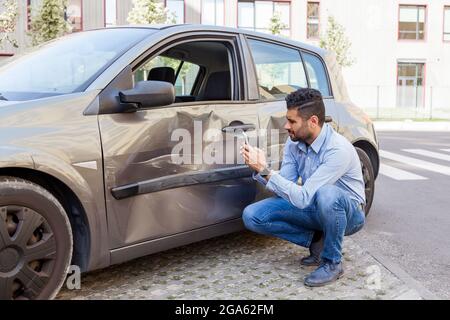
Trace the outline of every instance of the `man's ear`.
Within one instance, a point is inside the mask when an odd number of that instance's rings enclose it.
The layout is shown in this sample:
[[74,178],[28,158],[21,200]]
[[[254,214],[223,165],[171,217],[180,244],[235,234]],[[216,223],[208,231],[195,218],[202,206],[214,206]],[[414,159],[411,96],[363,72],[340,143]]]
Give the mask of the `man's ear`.
[[311,116],[309,120],[310,120],[311,127],[314,127],[319,126],[319,120],[317,116],[316,115],[312,115],[314,116]]

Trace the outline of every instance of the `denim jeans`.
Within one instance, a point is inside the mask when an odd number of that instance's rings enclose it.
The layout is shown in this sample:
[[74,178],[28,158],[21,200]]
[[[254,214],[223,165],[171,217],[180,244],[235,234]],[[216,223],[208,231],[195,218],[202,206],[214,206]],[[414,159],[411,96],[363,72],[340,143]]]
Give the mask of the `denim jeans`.
[[340,263],[342,256],[342,243],[344,235],[351,235],[362,229],[365,221],[365,213],[361,210],[356,201],[351,199],[345,191],[333,185],[327,185],[318,189],[311,204],[302,210],[280,197],[271,197],[247,206],[243,213],[243,220],[247,229],[262,234],[275,236],[304,247],[309,247],[315,231],[324,231],[324,248],[320,258],[330,260],[335,263]]

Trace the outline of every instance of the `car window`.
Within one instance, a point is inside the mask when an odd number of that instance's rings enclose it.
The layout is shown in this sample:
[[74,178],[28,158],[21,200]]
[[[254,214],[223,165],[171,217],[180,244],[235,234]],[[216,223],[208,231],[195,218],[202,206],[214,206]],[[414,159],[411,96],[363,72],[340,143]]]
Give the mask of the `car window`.
[[305,63],[310,83],[311,87],[320,91],[323,97],[327,97],[331,96],[328,83],[327,75],[322,62],[317,56],[307,53],[303,52],[303,56]]
[[175,91],[177,96],[190,95],[192,91],[195,81],[200,70],[200,68],[198,65],[188,62],[184,62],[175,83]]
[[[134,83],[145,80],[155,80],[173,82],[174,80],[175,92],[177,96],[190,95],[196,78],[200,70],[200,66],[189,62],[176,59],[169,57],[157,56],[146,63],[137,69],[134,74]],[[152,76],[152,70],[155,70],[159,68],[161,72],[154,76]]]
[[0,92],[5,99],[12,100],[28,100],[83,91],[93,80],[119,57],[130,48],[145,37],[154,32],[154,30],[146,29],[116,28],[118,29],[107,29],[76,33],[48,43],[39,48],[12,61],[0,69]]
[[285,97],[288,94],[302,87],[308,87],[307,80],[302,61],[299,51],[279,45],[252,39],[249,39],[249,43],[256,69],[260,95],[261,99],[277,99]]

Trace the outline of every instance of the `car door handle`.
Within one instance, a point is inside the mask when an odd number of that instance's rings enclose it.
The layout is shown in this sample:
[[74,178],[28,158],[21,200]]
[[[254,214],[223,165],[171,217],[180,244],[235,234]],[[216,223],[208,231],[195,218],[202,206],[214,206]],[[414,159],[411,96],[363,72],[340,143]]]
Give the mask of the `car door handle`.
[[333,121],[332,117],[330,116],[325,116],[325,123],[328,123]]
[[254,124],[245,124],[241,122],[235,121],[239,123],[235,123],[237,124],[230,123],[230,125],[222,128],[222,132],[234,133],[237,132],[242,132],[249,131],[257,129],[256,128]]

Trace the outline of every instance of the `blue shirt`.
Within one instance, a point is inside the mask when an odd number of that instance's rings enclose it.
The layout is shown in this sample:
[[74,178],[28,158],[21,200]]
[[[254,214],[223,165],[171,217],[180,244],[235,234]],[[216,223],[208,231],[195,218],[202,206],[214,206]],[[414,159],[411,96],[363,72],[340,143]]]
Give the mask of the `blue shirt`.
[[330,184],[336,186],[349,193],[349,197],[361,204],[365,204],[365,188],[360,161],[355,148],[346,138],[336,132],[329,124],[325,123],[319,135],[309,147],[304,142],[293,142],[289,137],[285,145],[283,161],[279,172],[273,172],[268,182],[259,174],[254,176],[256,180],[266,185],[266,188],[301,209],[310,205],[317,190],[321,187]]

